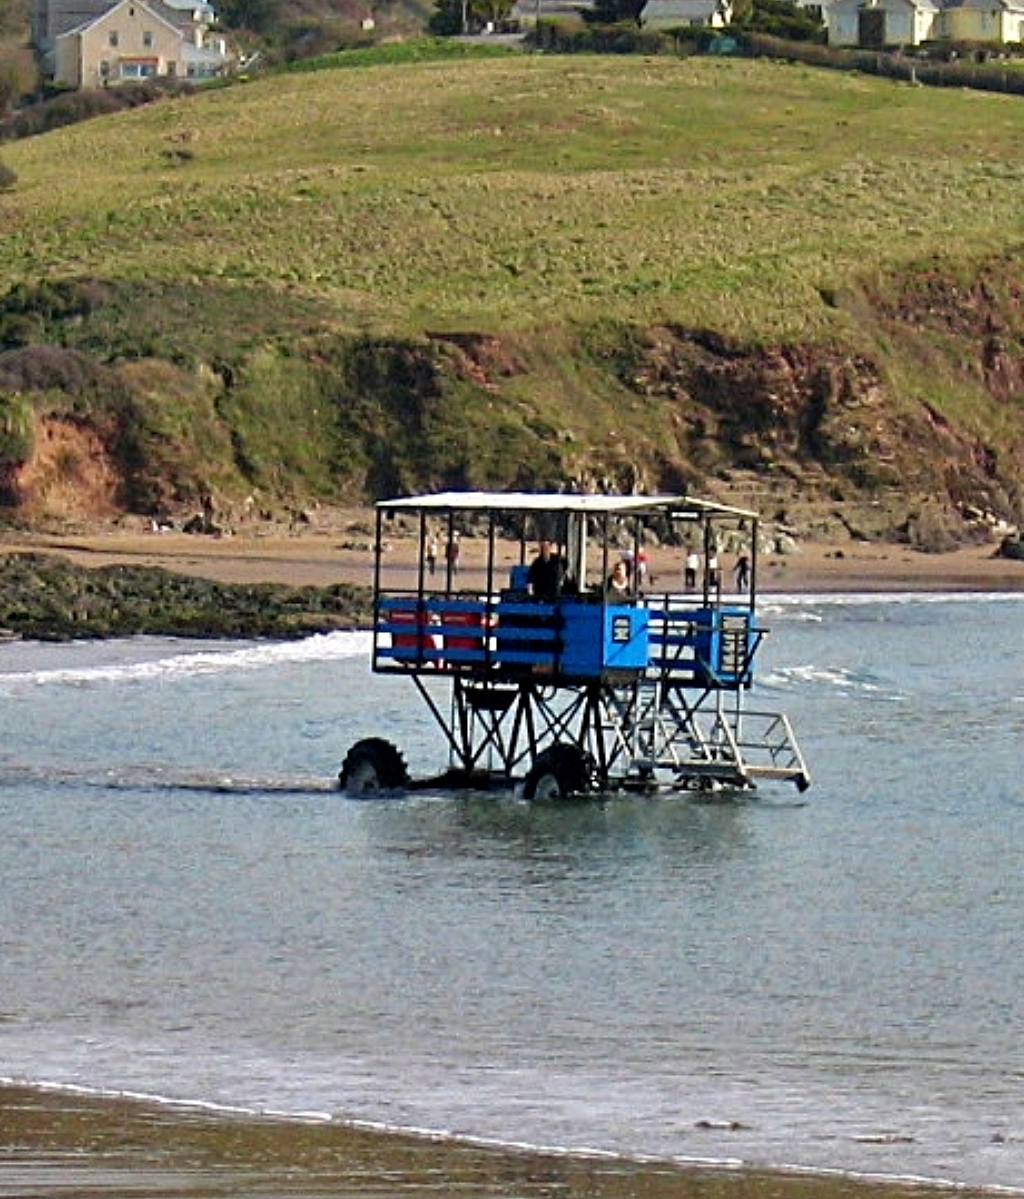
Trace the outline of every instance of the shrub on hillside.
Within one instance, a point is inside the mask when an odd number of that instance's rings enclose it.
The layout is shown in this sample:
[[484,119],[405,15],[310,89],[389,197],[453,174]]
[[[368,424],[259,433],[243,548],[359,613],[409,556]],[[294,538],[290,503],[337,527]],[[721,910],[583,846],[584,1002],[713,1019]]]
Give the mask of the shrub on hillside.
[[0,390],[23,394],[42,393],[61,396],[71,409],[88,407],[87,400],[103,407],[116,392],[116,379],[110,371],[82,353],[54,346],[36,344],[0,353]]
[[605,26],[598,25],[583,27],[572,21],[542,20],[532,38],[532,44],[542,49],[564,53],[645,54],[653,55],[673,52],[675,47],[672,37],[660,32],[642,29],[630,22]]
[[17,181],[17,174],[0,160],[0,191],[8,190],[14,186]]
[[733,22],[737,31],[758,32],[780,39],[802,42],[824,41],[825,31],[821,19],[810,15],[808,11],[791,0],[753,0]]
[[1024,72],[996,63],[935,62],[904,52],[892,53],[832,47],[816,43],[789,40],[758,32],[745,32],[741,36],[743,51],[751,57],[768,57],[844,71],[852,71],[939,87],[956,87],[1012,94],[1024,94]]
[[53,280],[32,284],[16,284],[0,300],[0,349],[14,349],[57,339],[56,327],[64,320],[84,317],[91,311],[97,301],[92,289],[82,283],[60,280]]
[[0,122],[0,141],[10,141],[41,134],[57,128],[150,103],[170,95],[175,95],[192,90],[192,85],[178,81],[172,85],[151,83],[128,84],[106,89],[65,92],[18,110]]
[[33,448],[34,422],[33,410],[27,399],[21,395],[0,390],[0,504],[12,504],[17,502],[17,471],[31,456]]
[[0,462],[7,461],[24,462],[31,453],[32,445],[33,413],[29,402],[19,394],[0,391]]
[[39,76],[34,56],[31,50],[26,46],[0,40],[0,115],[13,107],[24,97],[30,96],[38,86]]

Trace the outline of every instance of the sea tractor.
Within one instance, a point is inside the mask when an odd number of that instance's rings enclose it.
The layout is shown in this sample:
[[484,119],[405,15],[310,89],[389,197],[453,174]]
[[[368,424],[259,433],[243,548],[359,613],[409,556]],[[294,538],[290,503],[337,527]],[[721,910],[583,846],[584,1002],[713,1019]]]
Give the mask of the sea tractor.
[[[619,791],[709,794],[753,790],[762,779],[809,787],[810,775],[786,715],[748,707],[756,654],[766,633],[756,609],[758,522],[756,513],[687,496],[643,496],[451,492],[386,500],[376,505],[372,648],[372,670],[409,678],[441,733],[446,765],[430,778],[411,779],[400,749],[383,737],[364,738],[348,750],[338,780],[353,795],[421,788],[507,789],[529,800],[567,799]],[[653,542],[679,547],[679,566],[670,578],[651,579],[645,568],[646,550]],[[747,558],[741,589],[724,585],[717,556],[725,550]],[[419,549],[414,560],[390,552],[395,537],[413,532]],[[701,564],[683,577],[685,556]]]

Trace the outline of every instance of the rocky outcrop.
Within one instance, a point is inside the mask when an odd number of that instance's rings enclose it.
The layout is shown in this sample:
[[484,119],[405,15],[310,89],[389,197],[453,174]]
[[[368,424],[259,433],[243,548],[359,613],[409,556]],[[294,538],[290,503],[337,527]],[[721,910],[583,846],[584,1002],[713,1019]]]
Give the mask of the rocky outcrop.
[[146,567],[116,566],[93,568],[76,567],[61,557],[28,553],[0,556],[0,629],[5,635],[44,640],[70,640],[146,634],[194,637],[297,637],[367,624],[371,607],[368,589],[343,583],[324,588],[273,585],[229,585]]

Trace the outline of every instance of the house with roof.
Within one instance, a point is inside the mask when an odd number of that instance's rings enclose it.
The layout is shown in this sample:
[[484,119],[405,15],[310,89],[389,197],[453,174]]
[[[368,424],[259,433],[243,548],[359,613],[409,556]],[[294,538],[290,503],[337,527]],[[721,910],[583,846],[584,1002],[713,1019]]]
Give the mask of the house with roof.
[[832,0],[823,11],[829,45],[878,49],[900,45],[916,45],[939,37],[939,0]]
[[914,46],[933,41],[950,41],[994,44],[1017,43],[1024,40],[1024,0],[833,0],[825,6],[823,16],[830,45],[876,49],[900,46]]
[[55,36],[54,73],[56,83],[75,88],[97,88],[158,77],[192,79],[210,78],[225,71],[231,60],[224,39],[208,35],[213,11],[208,5],[182,6],[159,0],[117,0],[112,7]]
[[727,27],[732,21],[732,0],[647,0],[640,14],[640,23],[645,28],[655,30],[668,30],[689,27],[705,27],[719,29]]
[[944,37],[953,41],[990,43],[1018,43],[1024,41],[1024,0],[942,0],[942,32]]

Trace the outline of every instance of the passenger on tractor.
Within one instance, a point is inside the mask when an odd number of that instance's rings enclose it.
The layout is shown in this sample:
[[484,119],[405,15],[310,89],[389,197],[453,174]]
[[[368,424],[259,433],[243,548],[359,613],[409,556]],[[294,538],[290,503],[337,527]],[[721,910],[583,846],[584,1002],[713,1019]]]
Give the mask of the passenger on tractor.
[[569,590],[566,585],[567,581],[565,561],[557,551],[555,543],[551,539],[543,538],[539,542],[537,555],[529,567],[528,578],[528,588],[532,598],[543,603],[552,603]]
[[605,600],[610,603],[627,603],[633,599],[633,589],[626,560],[619,560],[615,564],[607,581],[605,591]]

